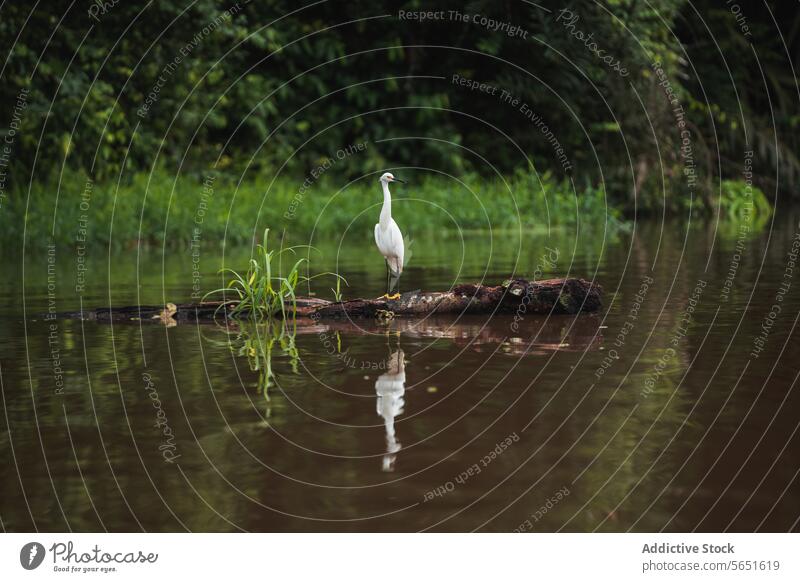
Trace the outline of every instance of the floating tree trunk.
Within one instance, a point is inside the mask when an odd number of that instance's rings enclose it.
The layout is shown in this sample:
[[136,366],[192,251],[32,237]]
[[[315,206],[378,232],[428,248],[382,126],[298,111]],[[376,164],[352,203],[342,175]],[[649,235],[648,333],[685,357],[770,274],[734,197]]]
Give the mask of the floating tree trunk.
[[[396,317],[409,318],[438,314],[514,314],[522,316],[526,314],[576,314],[582,312],[597,312],[601,307],[602,288],[595,283],[576,278],[535,281],[514,279],[497,286],[486,286],[474,284],[460,284],[447,291],[437,292],[415,291],[403,294],[396,300],[378,299],[357,299],[340,302],[308,297],[298,297],[295,306],[287,305],[297,317],[309,317],[315,319]],[[170,323],[172,321],[223,320],[232,303],[212,302],[177,304],[174,315],[165,312],[164,306],[105,307],[82,312],[64,313],[62,317],[73,317],[102,321],[133,321]]]
[[461,284],[446,292],[414,292],[403,294],[398,300],[372,299],[359,299],[329,304],[315,308],[310,315],[320,318],[341,317],[379,317],[385,312],[392,312],[395,317],[417,317],[432,314],[475,314],[502,313],[575,314],[582,311],[595,312],[601,308],[601,288],[584,280],[572,278],[568,279],[555,279],[535,282],[519,279],[511,280],[497,286],[486,286],[471,284]]

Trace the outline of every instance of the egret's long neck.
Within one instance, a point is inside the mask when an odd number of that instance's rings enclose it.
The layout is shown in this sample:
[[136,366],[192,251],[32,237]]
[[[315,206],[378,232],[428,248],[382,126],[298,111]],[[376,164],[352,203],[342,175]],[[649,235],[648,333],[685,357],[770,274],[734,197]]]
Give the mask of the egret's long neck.
[[388,227],[389,222],[391,219],[391,196],[387,182],[381,182],[383,191],[384,200],[382,208],[380,215],[380,225],[382,229]]

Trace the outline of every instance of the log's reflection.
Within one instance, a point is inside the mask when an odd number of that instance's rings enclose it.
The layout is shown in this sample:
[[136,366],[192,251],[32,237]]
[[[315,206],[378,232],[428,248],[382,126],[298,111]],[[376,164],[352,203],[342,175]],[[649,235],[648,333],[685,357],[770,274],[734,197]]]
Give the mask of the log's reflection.
[[580,316],[527,317],[522,325],[513,325],[513,318],[506,316],[495,316],[487,318],[478,316],[466,316],[455,320],[446,316],[421,319],[396,318],[390,321],[360,320],[328,320],[316,322],[309,320],[297,322],[297,334],[334,332],[369,335],[382,334],[389,330],[407,338],[425,338],[450,340],[459,346],[478,352],[488,351],[515,356],[533,356],[550,354],[555,351],[580,351],[597,349],[602,345],[603,337],[600,317],[593,315],[578,315]]
[[386,362],[386,372],[379,376],[375,384],[375,389],[377,397],[376,404],[376,413],[384,419],[386,438],[386,453],[383,457],[382,464],[383,471],[393,471],[397,454],[401,448],[401,444],[397,438],[395,428],[395,417],[403,413],[406,377],[405,372],[405,356],[403,350],[398,348],[390,354]]

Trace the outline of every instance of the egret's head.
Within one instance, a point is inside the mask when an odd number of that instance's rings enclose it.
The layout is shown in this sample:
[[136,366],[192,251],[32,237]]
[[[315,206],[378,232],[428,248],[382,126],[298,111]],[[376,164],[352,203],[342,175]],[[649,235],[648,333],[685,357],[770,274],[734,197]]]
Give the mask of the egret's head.
[[396,182],[405,183],[404,180],[398,179],[400,178],[395,178],[392,173],[388,172],[386,172],[380,177],[379,181],[383,183],[387,183]]

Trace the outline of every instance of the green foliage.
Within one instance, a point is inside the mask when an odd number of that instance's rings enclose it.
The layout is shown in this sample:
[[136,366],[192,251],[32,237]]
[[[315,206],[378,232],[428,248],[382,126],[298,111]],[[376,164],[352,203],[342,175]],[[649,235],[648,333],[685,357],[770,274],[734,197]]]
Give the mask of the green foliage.
[[[285,277],[276,272],[284,254],[295,254],[299,246],[281,248],[277,251],[268,249],[268,237],[269,229],[264,231],[263,244],[257,244],[256,258],[251,259],[246,273],[242,274],[232,269],[226,268],[221,271],[232,274],[232,278],[226,287],[212,291],[208,295],[223,293],[227,304],[231,305],[229,316],[233,318],[247,317],[255,321],[280,315],[285,319],[287,314],[287,303],[293,306],[290,315],[294,316],[294,308],[296,304],[296,289],[299,283],[308,279],[300,276],[300,267],[306,259],[302,258],[295,261]],[[228,293],[236,295],[236,299],[232,300],[227,299]]]
[[[24,228],[29,242],[51,239],[68,247],[84,243],[97,251],[108,246],[122,249],[137,245],[189,246],[197,232],[202,245],[251,244],[255,234],[267,228],[301,238],[310,233],[341,233],[370,240],[383,198],[375,175],[346,185],[324,178],[301,194],[302,181],[264,176],[240,183],[225,174],[217,176],[211,189],[192,176],[172,176],[161,170],[149,175],[135,175],[129,183],[107,181],[95,183],[79,173],[65,172],[60,185],[37,183],[30,188],[30,207],[39,211],[26,213],[26,191],[10,196],[8,229],[0,231],[0,242],[10,245],[22,240]],[[434,230],[457,234],[458,230],[535,229],[546,230],[553,226],[579,224],[585,228],[620,227],[623,222],[622,212],[610,202],[603,188],[588,183],[578,186],[567,180],[557,181],[551,172],[539,174],[519,171],[509,178],[487,179],[473,173],[459,176],[457,181],[435,174],[404,174],[412,183],[393,189],[393,213],[407,235]],[[51,200],[55,192],[60,193],[54,209]],[[89,191],[88,204],[83,204],[82,193]]]
[[[311,249],[306,245],[282,246],[277,250],[269,250],[268,245],[269,228],[263,232],[263,243],[256,245],[256,257],[250,259],[248,269],[244,274],[230,268],[223,268],[220,273],[229,273],[232,277],[227,286],[210,292],[206,296],[222,293],[225,301],[222,307],[231,306],[227,316],[235,319],[246,318],[255,321],[274,318],[279,315],[285,320],[289,315],[294,319],[296,308],[296,290],[299,284],[307,282],[316,277],[331,276],[335,277],[339,298],[339,280],[343,278],[337,274],[329,272],[321,273],[311,277],[300,275],[301,266],[308,260],[306,258],[290,259],[291,266],[285,276],[281,270],[284,255],[295,255],[299,249]],[[229,294],[235,295],[235,299],[229,299]]]
[[753,171],[765,190],[772,191],[781,186],[795,197],[800,181],[800,142],[797,81],[795,73],[800,42],[800,12],[793,3],[770,1],[760,5],[752,2],[720,3],[713,0],[702,0],[686,7],[679,32],[690,66],[683,66],[684,83],[695,125],[692,129],[705,142],[711,156],[722,163],[723,177],[738,177],[743,172],[743,159],[748,151],[754,152]]
[[720,195],[719,201],[720,211],[730,218],[735,219],[742,219],[748,216],[754,216],[760,219],[768,218],[772,212],[772,208],[763,192],[757,187],[750,185],[743,181],[737,180],[725,180],[720,183],[719,191]]
[[336,276],[335,283],[335,288],[330,289],[333,292],[335,301],[340,302],[343,300],[343,296],[341,288],[341,283],[344,282],[347,286],[347,282],[345,278],[341,276]]
[[[501,193],[501,178],[537,169],[549,176],[542,187],[533,183],[532,192],[559,190],[553,200],[515,191],[527,223],[558,219],[554,211],[618,208],[641,213],[685,208],[681,192],[660,182],[673,183],[681,175],[680,132],[652,64],[659,63],[687,114],[703,188],[697,193],[709,214],[715,182],[740,176],[743,151],[754,150],[754,172],[764,181],[779,167],[781,184],[796,185],[800,177],[796,85],[786,58],[797,54],[800,11],[770,0],[768,9],[746,9],[752,38],[745,38],[729,6],[711,1],[666,0],[655,5],[638,0],[541,2],[546,11],[526,2],[441,0],[435,10],[475,15],[520,28],[525,38],[452,17],[422,22],[399,18],[399,11],[432,10],[424,0],[313,3],[304,8],[286,0],[241,3],[207,0],[115,4],[94,17],[68,0],[52,0],[45,9],[7,2],[0,10],[0,44],[7,59],[1,75],[0,97],[7,106],[0,133],[6,137],[21,91],[28,91],[13,146],[6,192],[16,195],[2,204],[19,219],[30,185],[36,208],[53,208],[55,192],[62,196],[51,217],[27,217],[33,233],[47,233],[47,222],[56,224],[55,238],[71,239],[79,213],[74,207],[87,175],[97,184],[90,212],[93,239],[173,240],[172,222],[190,228],[197,182],[211,174],[242,182],[239,190],[225,185],[237,199],[223,219],[236,223],[266,204],[288,204],[302,182],[328,159],[336,162],[314,186],[336,189],[357,177],[392,168],[430,168],[454,178],[436,184],[463,199],[460,181]],[[629,72],[622,77],[575,34],[588,35]],[[486,226],[482,207],[468,205],[459,216],[468,227]],[[655,194],[634,200],[631,186],[642,174]],[[494,92],[475,91],[454,81],[454,75],[488,85]],[[499,193],[496,202],[509,217],[517,210],[511,198]],[[366,147],[340,159],[337,154],[357,144]],[[537,123],[524,114],[523,105],[537,115]],[[234,226],[234,238],[252,239]],[[578,18],[569,29],[565,11]],[[784,34],[776,35],[773,11]],[[568,196],[573,179],[580,194]],[[11,224],[18,236],[23,223]],[[107,228],[113,208],[114,229]],[[750,42],[760,57],[751,57]]]

